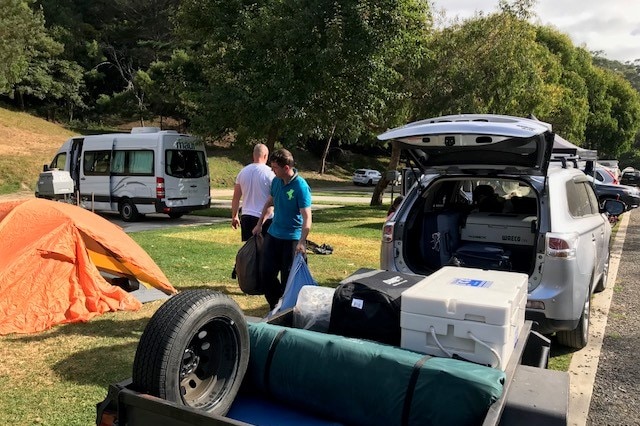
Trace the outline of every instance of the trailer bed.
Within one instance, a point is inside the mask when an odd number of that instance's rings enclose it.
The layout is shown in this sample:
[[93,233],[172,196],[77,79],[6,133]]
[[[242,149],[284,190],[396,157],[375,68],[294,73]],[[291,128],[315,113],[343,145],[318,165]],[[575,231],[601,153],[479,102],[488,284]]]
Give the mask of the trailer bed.
[[[301,425],[316,426],[341,424],[328,420],[321,419],[294,408],[264,400],[255,400],[239,394],[226,417],[191,408],[135,391],[129,378],[122,382],[110,385],[107,397],[97,405],[96,425],[101,426],[119,425],[137,426],[148,425],[166,426],[269,425]],[[531,329],[531,322],[527,321],[522,329],[512,356],[505,369],[507,379],[504,384],[502,396],[490,407],[481,425],[485,426],[506,425],[567,425],[569,379],[567,373],[545,369],[549,348],[549,340]],[[291,313],[286,312],[270,321],[275,324],[285,325],[290,323]]]

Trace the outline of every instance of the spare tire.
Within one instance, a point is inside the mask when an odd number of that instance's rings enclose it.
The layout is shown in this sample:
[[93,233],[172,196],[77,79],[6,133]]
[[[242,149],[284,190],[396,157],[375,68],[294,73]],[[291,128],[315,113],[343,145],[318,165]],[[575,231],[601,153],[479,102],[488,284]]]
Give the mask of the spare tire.
[[229,297],[221,293],[208,290],[183,291],[165,302],[151,318],[142,335],[135,354],[132,379],[134,389],[172,402],[222,415],[226,414],[234,400],[246,371],[249,357],[249,337],[247,323],[239,306]]

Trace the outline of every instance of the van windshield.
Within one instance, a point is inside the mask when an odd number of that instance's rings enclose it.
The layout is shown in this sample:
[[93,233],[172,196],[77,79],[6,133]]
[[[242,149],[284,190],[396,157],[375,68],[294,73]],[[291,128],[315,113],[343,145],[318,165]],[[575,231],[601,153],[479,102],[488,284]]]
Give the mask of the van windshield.
[[199,178],[207,175],[207,169],[205,155],[203,151],[185,150],[166,150],[165,167],[165,174],[178,178]]

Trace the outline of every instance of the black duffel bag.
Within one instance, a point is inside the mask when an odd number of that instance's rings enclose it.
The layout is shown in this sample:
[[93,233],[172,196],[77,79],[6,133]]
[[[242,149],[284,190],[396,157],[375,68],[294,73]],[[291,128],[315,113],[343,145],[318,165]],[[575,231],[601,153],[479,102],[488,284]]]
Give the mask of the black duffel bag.
[[265,293],[260,278],[260,262],[263,239],[262,234],[252,235],[239,250],[236,256],[236,263],[232,274],[232,278],[237,278],[240,289],[246,294],[251,295],[260,295]]
[[365,269],[360,269],[340,283],[334,294],[329,327],[329,333],[350,337],[356,337],[399,346],[401,335],[400,327],[401,293],[423,279],[424,276],[412,275],[389,271]]

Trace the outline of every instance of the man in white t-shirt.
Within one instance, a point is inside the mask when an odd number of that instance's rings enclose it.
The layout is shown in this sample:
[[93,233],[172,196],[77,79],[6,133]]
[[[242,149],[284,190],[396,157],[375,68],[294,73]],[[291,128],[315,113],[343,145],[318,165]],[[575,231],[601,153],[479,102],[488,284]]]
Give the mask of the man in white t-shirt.
[[[266,164],[268,159],[269,152],[267,146],[263,144],[258,144],[254,146],[253,155],[253,163],[246,166],[240,171],[236,178],[232,203],[232,221],[231,225],[233,229],[241,228],[241,235],[242,241],[247,241],[252,235],[252,231],[261,216],[263,208],[270,195],[270,191],[271,183],[275,175],[271,168]],[[262,232],[265,236],[273,216],[273,210],[272,208],[267,221],[263,224]],[[240,203],[242,198],[242,213],[239,217]]]

